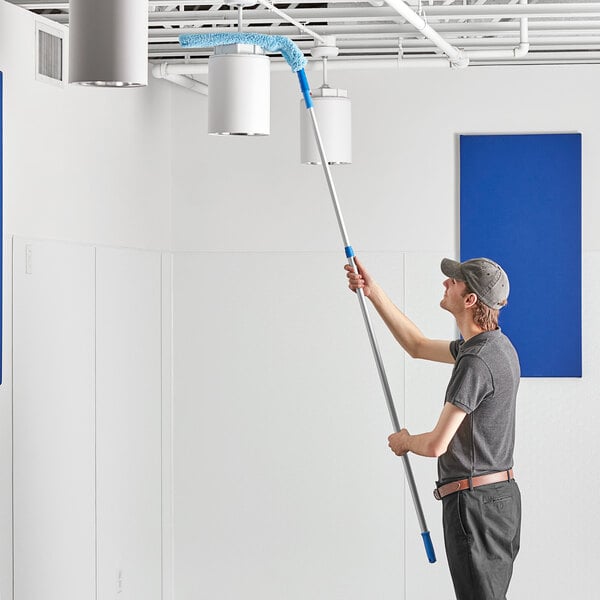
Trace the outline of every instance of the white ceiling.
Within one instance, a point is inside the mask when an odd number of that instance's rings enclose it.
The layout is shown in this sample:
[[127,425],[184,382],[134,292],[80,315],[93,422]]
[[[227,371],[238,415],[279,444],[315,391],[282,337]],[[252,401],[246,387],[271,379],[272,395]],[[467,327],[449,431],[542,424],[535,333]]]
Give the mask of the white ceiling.
[[[421,6],[416,0],[406,3],[425,20],[446,42],[470,55],[470,65],[495,64],[575,64],[600,62],[600,2],[586,2],[530,0],[528,4],[513,0],[422,0]],[[316,36],[334,35],[340,53],[338,58],[329,60],[357,59],[366,61],[384,58],[389,60],[400,59],[420,61],[442,55],[440,50],[387,4],[381,0],[362,1],[334,0],[327,3],[311,0],[292,4],[275,2],[276,11],[269,9],[270,0],[261,0],[262,4],[244,7],[242,19],[243,31],[287,36],[293,39],[309,58]],[[148,16],[149,34],[148,56],[151,62],[204,62],[211,51],[204,49],[182,49],[178,43],[178,35],[186,33],[209,33],[239,30],[239,11],[236,5],[206,0],[191,2],[149,0]],[[15,4],[63,24],[69,24],[68,2],[48,2],[40,0],[11,0]],[[530,49],[524,56],[514,56],[512,50],[519,46],[521,21],[524,16]]]

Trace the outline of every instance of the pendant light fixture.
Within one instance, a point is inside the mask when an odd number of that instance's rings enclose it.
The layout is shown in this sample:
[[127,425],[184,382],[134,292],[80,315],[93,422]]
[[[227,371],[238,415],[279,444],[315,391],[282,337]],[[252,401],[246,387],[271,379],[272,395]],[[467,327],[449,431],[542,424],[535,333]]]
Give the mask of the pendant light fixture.
[[[270,61],[260,46],[248,44],[230,44],[216,47],[208,62],[208,132],[212,135],[265,136],[270,134]],[[254,0],[238,3],[238,31],[242,33],[242,10],[244,5],[255,4]]]
[[[321,58],[323,62],[323,83],[321,87],[312,91],[312,98],[325,153],[329,164],[350,164],[352,160],[351,125],[351,101],[348,97],[346,90],[330,87],[327,82],[327,58],[338,55],[339,51],[335,44],[335,36],[324,36],[324,42],[317,42],[316,46],[311,49],[311,53],[314,57]],[[321,165],[321,160],[314,137],[311,120],[303,100],[301,100],[300,132],[301,142],[301,164]]]
[[232,44],[216,47],[214,54],[209,58],[208,89],[208,120],[209,134],[216,135],[257,136],[265,136],[270,134],[270,61],[259,46],[242,44]]
[[147,85],[148,69],[148,0],[70,0],[69,39],[69,82],[83,85],[103,87],[134,87]]

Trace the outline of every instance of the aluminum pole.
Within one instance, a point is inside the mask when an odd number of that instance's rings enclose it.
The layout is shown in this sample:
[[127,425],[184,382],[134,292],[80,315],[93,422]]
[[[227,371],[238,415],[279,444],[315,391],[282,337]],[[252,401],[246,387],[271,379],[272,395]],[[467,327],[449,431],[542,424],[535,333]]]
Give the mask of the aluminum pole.
[[[346,256],[349,264],[358,272],[354,258],[354,253],[350,242],[330,169],[325,153],[312,101],[308,84],[304,70],[300,70],[298,75],[306,106],[309,112],[318,149],[342,239],[345,247]],[[392,424],[395,432],[399,432],[401,429],[386,373],[369,314],[363,290],[358,288],[357,295],[380,379]],[[435,552],[433,547],[418,493],[408,454],[402,456],[406,479],[410,490],[425,547],[429,562],[432,563],[436,561]]]

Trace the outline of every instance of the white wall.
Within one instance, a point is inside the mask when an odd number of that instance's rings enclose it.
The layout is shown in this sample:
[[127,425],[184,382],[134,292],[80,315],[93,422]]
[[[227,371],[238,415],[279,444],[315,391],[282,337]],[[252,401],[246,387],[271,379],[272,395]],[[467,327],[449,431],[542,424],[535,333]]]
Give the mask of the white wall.
[[[600,186],[594,167],[600,156],[600,137],[593,99],[599,67],[593,66],[472,68],[464,71],[423,70],[356,72],[332,71],[332,85],[348,88],[353,104],[354,164],[333,170],[352,242],[359,249],[426,251],[446,253],[457,247],[457,133],[583,132],[583,250],[599,250],[600,244],[592,226],[600,220],[600,209],[594,201]],[[320,168],[299,165],[299,104],[297,83],[292,73],[273,73],[271,135],[267,138],[222,138],[206,136],[206,97],[179,89],[173,98],[174,161],[173,166],[173,241],[175,249],[216,251],[221,250],[297,251],[336,249],[341,242]],[[317,75],[310,75],[314,85],[319,83]]]
[[4,74],[4,212],[6,231],[30,236],[143,248],[168,248],[170,232],[170,97],[168,85],[155,81],[153,87],[123,90],[95,89],[66,85],[61,87],[35,80],[35,17],[27,11],[0,0],[0,69]]
[[[232,598],[245,584],[246,598],[282,598],[283,580],[287,580],[285,598],[452,597],[445,565],[438,504],[430,496],[436,471],[434,461],[414,458],[416,476],[440,561],[434,567],[426,563],[410,501],[398,503],[400,464],[387,454],[385,439],[390,429],[358,309],[345,287],[341,242],[321,170],[299,165],[298,92],[293,75],[279,72],[272,81],[272,135],[265,139],[206,138],[206,98],[181,90],[173,93],[174,364],[174,532],[176,597]],[[584,378],[522,381],[515,467],[524,498],[523,551],[517,562],[511,597],[520,600],[534,593],[554,599],[595,595],[592,564],[599,554],[581,544],[584,529],[591,540],[600,535],[600,524],[590,504],[594,495],[593,468],[600,451],[590,430],[598,416],[598,321],[594,313],[600,243],[594,233],[599,225],[597,160],[600,152],[600,128],[596,104],[600,66],[471,68],[465,71],[331,72],[332,83],[348,89],[353,101],[354,165],[335,169],[334,174],[351,238],[358,255],[366,258],[398,302],[431,337],[453,337],[455,328],[438,306],[441,290],[440,258],[458,253],[457,135],[463,133],[581,132],[583,136]],[[384,353],[400,412],[411,431],[431,428],[440,410],[449,369],[405,359],[386,339]],[[558,472],[578,481],[577,489],[562,484]],[[552,290],[566,282],[548,282]]]
[[[0,389],[0,420],[2,427],[0,462],[0,598],[13,599],[12,451],[14,446],[15,542],[14,554],[15,596],[18,600],[104,598],[159,598],[161,593],[162,507],[163,501],[161,452],[162,422],[164,381],[162,348],[170,344],[169,319],[163,327],[162,253],[170,244],[170,86],[154,80],[147,89],[99,90],[44,84],[35,79],[35,24],[39,17],[0,0],[0,67],[4,81],[4,288],[3,383]],[[34,274],[26,274],[22,244],[35,245]],[[12,297],[16,297],[14,319],[19,330],[12,346]],[[12,242],[15,235],[20,249],[12,273]],[[61,31],[61,27],[46,21],[46,25]]]
[[[338,256],[333,253],[292,254],[278,253],[192,253],[174,257],[174,324],[175,404],[174,408],[175,574],[175,598],[315,598],[393,598],[403,578],[402,513],[403,502],[400,465],[389,458],[379,432],[389,430],[376,374],[361,367],[372,360],[362,340],[360,324],[351,319],[358,307],[337,285]],[[394,256],[373,255],[390,272],[401,272],[403,263]],[[321,292],[317,303],[300,273],[308,273]],[[391,479],[395,482],[384,496],[377,482]],[[401,368],[393,373],[394,382],[402,381]],[[397,352],[393,362],[402,366],[402,357]]]
[[[418,527],[409,499],[404,499],[402,466],[389,452],[385,439],[391,427],[355,298],[344,290],[338,253],[188,253],[175,256],[174,288],[175,408],[174,412],[175,568],[176,597],[232,598],[242,593],[249,598],[402,598],[405,587],[422,590],[424,585],[405,570],[407,553],[414,553],[422,565],[426,560]],[[405,273],[426,264],[430,270],[436,258],[369,252],[364,256],[379,270],[390,291],[401,298]],[[405,363],[403,355],[376,324],[401,420],[404,412]],[[412,457],[413,466],[422,486],[425,511],[443,564],[437,513],[429,492],[436,474],[434,462]],[[447,574],[438,566],[429,567],[427,584]],[[439,333],[452,335],[453,323],[446,317]],[[417,305],[421,291],[414,287],[411,300]],[[447,365],[432,370],[448,376]]]
[[13,520],[12,483],[13,474],[12,469],[12,456],[13,450],[12,427],[12,353],[9,349],[12,341],[12,239],[3,239],[3,327],[2,384],[0,388],[0,425],[1,429],[0,438],[1,447],[0,454],[0,488],[2,492],[0,496],[0,544],[0,593],[6,598],[12,599],[12,568],[13,564],[12,525]]

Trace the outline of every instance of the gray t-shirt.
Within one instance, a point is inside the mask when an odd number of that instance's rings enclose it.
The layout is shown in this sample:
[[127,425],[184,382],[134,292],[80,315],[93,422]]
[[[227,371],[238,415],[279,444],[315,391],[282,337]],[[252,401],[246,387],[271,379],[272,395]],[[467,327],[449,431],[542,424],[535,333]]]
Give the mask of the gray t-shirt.
[[467,341],[457,340],[450,343],[450,350],[456,361],[446,394],[445,401],[455,405],[467,414],[449,445],[447,451],[438,460],[438,475],[440,483],[512,468],[515,433],[515,418],[516,398],[520,377],[520,368],[517,354],[511,341],[498,329],[477,335]]

